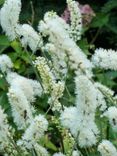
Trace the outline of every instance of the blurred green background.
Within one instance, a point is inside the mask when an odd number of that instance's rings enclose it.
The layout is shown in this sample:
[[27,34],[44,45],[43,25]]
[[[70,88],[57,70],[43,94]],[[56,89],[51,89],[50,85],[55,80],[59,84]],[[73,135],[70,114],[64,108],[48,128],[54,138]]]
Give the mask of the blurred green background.
[[[95,43],[96,47],[101,47],[108,48],[117,49],[117,0],[79,0],[80,4],[88,4],[92,7],[96,14],[96,16],[93,21],[89,26],[85,34],[87,37],[89,42],[92,40],[92,36],[96,36],[95,35],[98,29],[100,29],[98,35],[95,40]],[[43,18],[43,16],[46,11],[51,10],[55,11],[60,15],[61,15],[66,7],[66,0],[32,0],[33,8],[34,6],[35,18],[34,24],[35,28],[36,28],[38,21]],[[23,0],[23,9],[20,17],[21,17],[22,22],[30,21],[31,15],[31,5],[30,0]]]

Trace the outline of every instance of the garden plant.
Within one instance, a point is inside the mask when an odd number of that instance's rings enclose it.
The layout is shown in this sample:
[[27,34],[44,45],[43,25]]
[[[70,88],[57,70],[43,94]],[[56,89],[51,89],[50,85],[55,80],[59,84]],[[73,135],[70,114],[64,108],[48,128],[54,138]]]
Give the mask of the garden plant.
[[[107,20],[107,18],[103,20],[100,24],[101,25],[96,35],[90,43],[85,39],[83,37],[88,28],[88,26],[96,15],[92,8],[88,5],[82,5],[73,0],[66,0],[67,7],[61,16],[54,11],[47,11],[44,15],[43,19],[39,20],[37,30],[33,27],[34,16],[32,14],[32,22],[20,23],[20,16],[22,5],[21,0],[5,0],[0,11],[0,24],[4,35],[1,35],[1,39],[0,44],[4,46],[0,50],[0,154],[4,156],[117,156],[117,97],[116,93],[117,61],[117,51],[113,49],[105,49],[101,47],[96,47],[94,43],[101,27]],[[94,19],[92,26],[98,25],[98,22]],[[89,12],[85,11],[88,7]]]

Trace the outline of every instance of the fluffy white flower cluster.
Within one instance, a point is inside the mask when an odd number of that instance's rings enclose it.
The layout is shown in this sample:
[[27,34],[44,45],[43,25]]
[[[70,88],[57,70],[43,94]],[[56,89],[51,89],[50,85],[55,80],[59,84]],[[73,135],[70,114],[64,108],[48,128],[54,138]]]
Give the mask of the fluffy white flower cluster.
[[[2,72],[6,71],[7,74],[6,79],[10,86],[9,89],[8,93],[8,97],[12,110],[12,115],[16,124],[18,129],[26,129],[26,131],[23,137],[26,138],[27,136],[28,144],[30,140],[30,144],[35,142],[41,137],[43,136],[45,130],[47,130],[48,124],[47,120],[42,116],[41,115],[34,117],[36,118],[33,117],[34,109],[31,105],[31,103],[35,101],[35,97],[37,96],[41,96],[42,94],[42,88],[40,84],[40,83],[35,80],[29,79],[19,75],[18,74],[11,71],[10,70],[13,66],[13,64],[10,58],[6,55],[1,55],[0,58],[0,65]],[[11,141],[13,139],[10,133],[10,127],[7,123],[6,115],[4,114],[2,109],[0,107],[0,135],[0,143],[1,141],[0,147],[2,151],[6,150],[9,155],[15,154],[16,153],[17,155],[17,151],[15,151],[15,149],[12,144]],[[49,154],[48,153],[45,148],[36,143],[34,145],[38,155],[40,156],[40,154],[44,156],[46,156]],[[27,130],[26,128],[29,126],[29,127]],[[24,150],[27,151],[27,149]]]
[[31,103],[35,101],[35,97],[37,96],[41,96],[42,94],[42,89],[40,83],[35,80],[32,80],[21,76],[16,73],[12,72],[8,72],[6,78],[10,86],[9,89],[8,93],[8,97],[10,104],[12,108],[12,114],[14,118],[14,122],[15,122],[19,129],[23,129],[27,127],[28,124],[32,121],[33,117],[34,109],[32,105],[31,107]]
[[[30,150],[34,148],[35,146],[35,150],[39,150],[41,147],[42,150],[40,151],[44,151],[44,153],[46,152],[47,154],[47,151],[43,149],[44,148],[39,145],[38,147],[38,142],[42,136],[43,136],[45,131],[47,131],[48,125],[48,123],[44,116],[40,115],[38,116],[36,116],[32,121],[28,128],[26,130],[24,134],[25,135],[23,135],[21,140],[19,140],[17,144],[22,147],[23,146],[25,146],[25,148]],[[39,149],[38,148],[39,146]],[[38,151],[37,152],[38,154]]]
[[78,112],[76,107],[65,107],[65,109],[61,114],[61,115],[60,119],[63,126],[70,129],[71,133],[75,136],[77,136],[80,121],[78,117]]
[[[73,151],[71,156],[80,156],[80,155],[79,151],[75,150]],[[63,153],[59,152],[60,153],[56,153],[52,156],[65,156]]]
[[25,129],[31,121],[33,119],[32,115],[32,111],[31,110],[30,105],[27,100],[25,96],[22,91],[18,88],[17,87],[13,87],[11,86],[7,95],[8,95],[8,97],[12,110],[12,115],[14,119],[14,121],[16,124],[19,130],[20,129]]
[[99,144],[98,149],[99,153],[100,152],[102,156],[117,156],[117,151],[113,144],[109,141],[107,140],[101,140],[103,141]]
[[72,38],[73,38],[75,42],[81,39],[82,25],[82,20],[80,8],[78,7],[78,3],[76,1],[72,0],[67,0],[68,8],[70,12],[71,25],[70,30],[70,34]]
[[101,90],[103,92],[111,96],[115,95],[114,94],[114,91],[113,91],[106,86],[102,85],[102,84],[98,82],[94,84],[96,85],[95,86]]
[[64,83],[60,81],[58,83],[54,83],[53,86],[51,93],[51,97],[49,98],[48,103],[51,105],[53,105],[52,109],[53,111],[57,110],[61,110],[61,104],[58,99],[62,97],[63,95],[64,87]]
[[97,82],[95,83],[94,84],[97,89],[97,94],[98,108],[99,106],[101,111],[102,111],[106,110],[107,106],[106,101],[105,103],[105,98],[107,98],[113,102],[113,104],[116,104],[117,103],[116,98],[116,96],[114,96],[114,91],[110,89],[106,86],[101,84],[102,83]]
[[19,75],[16,73],[9,71],[8,70],[6,79],[10,85],[8,93],[8,98],[12,109],[12,113],[13,117],[18,129],[21,129],[26,130],[21,140],[18,141],[18,146],[23,146],[20,148],[26,152],[28,148],[29,149],[35,148],[36,151],[38,156],[40,156],[40,154],[44,156],[47,156],[48,154],[48,153],[45,148],[38,144],[38,139],[40,139],[43,135],[45,130],[46,132],[48,125],[48,124],[47,120],[41,115],[35,117],[34,119],[33,114],[34,113],[36,113],[32,105],[31,107],[31,103],[35,101],[35,97],[37,96],[41,96],[42,94],[42,89],[40,83],[35,80],[29,79]]
[[[14,147],[11,141],[13,141],[13,135],[12,131],[13,132],[11,128],[8,123],[7,119],[7,115],[6,115],[0,105],[0,151],[3,151],[6,153],[7,152],[12,155],[13,153],[16,154],[17,154],[17,152]],[[7,150],[5,151],[3,150]]]
[[76,85],[76,107],[77,107],[80,120],[80,126],[78,138],[80,146],[91,146],[97,142],[98,129],[95,123],[95,115],[97,104],[97,99],[96,101],[97,94],[96,90],[92,82],[85,76],[78,76],[80,77],[76,77],[75,81]]
[[19,148],[20,147],[23,152],[27,155],[30,150],[35,149],[37,156],[41,156],[40,155],[44,156],[48,156],[48,153],[46,149],[40,145],[38,143],[39,139],[43,136],[45,131],[47,131],[48,126],[48,122],[43,115],[39,115],[34,118],[27,129],[22,137],[22,139],[18,140],[17,144],[14,142],[13,137],[14,132],[12,128],[9,125],[7,120],[7,116],[4,112],[0,106],[0,151],[2,151],[10,156],[17,155],[19,154],[17,150],[17,148]]
[[[39,23],[38,29],[41,33],[42,31],[43,36],[46,36],[50,34],[52,32],[49,32],[50,26],[53,22],[54,25],[53,20],[54,19],[56,19],[60,25],[61,24],[63,27],[63,28],[69,32],[70,27],[69,26],[63,19],[56,14],[56,12],[51,11],[46,13],[45,12],[44,19],[45,20],[41,20]],[[56,28],[59,30],[57,26]],[[57,30],[52,30],[55,31]],[[47,24],[48,22],[48,26]],[[50,21],[51,20],[53,21]]]
[[31,26],[27,24],[22,24],[24,25],[19,24],[19,16],[21,9],[21,0],[6,0],[1,10],[0,11],[0,23],[4,31],[11,41],[19,37],[21,41],[23,47],[25,47],[29,46],[32,51],[35,52],[37,49],[42,47],[43,43],[43,41],[41,35],[34,30]]
[[97,103],[97,107],[98,107],[100,111],[105,111],[107,107],[107,104],[106,103],[104,94],[101,92],[97,86],[97,85],[94,84],[97,90],[97,99],[96,97]]
[[49,98],[48,102],[52,108],[53,111],[58,110],[58,111],[61,110],[61,104],[58,99],[62,97],[64,89],[64,83],[61,81],[56,82],[55,76],[53,74],[48,65],[46,60],[44,60],[46,59],[42,57],[38,57],[34,63],[38,70],[40,74],[42,81],[43,86],[45,93],[46,93],[50,94],[50,98]]
[[[72,154],[72,156],[80,156],[80,152],[78,150],[74,150]],[[82,156],[83,156],[83,155],[82,154]]]
[[43,45],[43,41],[40,34],[35,31],[31,26],[27,24],[22,24],[24,25],[18,25],[17,30],[17,32],[20,37],[21,42],[23,47],[25,47],[29,46],[32,51],[35,52],[37,49],[42,47]]
[[95,67],[99,67],[103,69],[107,69],[105,70],[109,69],[113,70],[117,70],[117,52],[111,49],[109,50],[104,49],[100,48],[98,49],[96,49],[95,53],[92,58],[92,61],[95,66]]
[[0,69],[4,74],[4,72],[8,72],[9,70],[13,68],[13,64],[10,58],[11,57],[6,56],[8,55],[3,54],[1,55],[0,56]]
[[14,40],[16,37],[17,36],[16,29],[19,19],[19,15],[21,10],[21,0],[6,0],[3,6],[0,11],[0,23],[4,31],[9,38],[10,40]]
[[117,131],[117,108],[114,106],[111,107],[110,106],[106,112],[104,112],[103,116],[107,117],[111,126],[112,126],[112,128],[116,133]]
[[53,43],[55,47],[61,50],[62,50],[62,52],[66,53],[67,56],[69,56],[69,62],[68,62],[70,66],[69,67],[77,72],[77,75],[80,71],[80,73],[84,73],[90,77],[92,76],[92,63],[88,60],[86,56],[82,51],[70,37],[67,28],[67,26],[69,30],[69,28],[67,24],[66,24],[64,20],[57,16],[57,15],[50,12],[47,12],[44,17],[44,21],[41,21],[39,25],[39,30],[42,31],[43,34],[49,35],[49,39],[50,43]]
[[115,95],[113,94],[115,94],[113,90],[110,89],[106,86],[105,86],[98,82],[96,82],[95,85],[98,90],[99,98],[96,100],[100,101],[99,107],[100,105],[100,110],[103,109],[101,110],[105,110],[107,106],[104,101],[105,101],[104,98],[108,98],[109,101],[112,101],[110,102],[114,104],[112,105],[116,105],[117,103],[117,99],[116,98],[117,96]]
[[13,66],[13,64],[10,58],[6,55],[1,55],[0,58],[0,69],[4,72],[6,71],[7,74],[6,79],[10,86],[9,89],[8,94],[8,98],[11,105],[12,110],[12,114],[14,118],[14,122],[15,122],[19,129],[23,129],[27,127],[27,126],[33,118],[34,108],[30,105],[35,101],[36,97],[37,96],[41,96],[42,94],[42,88],[39,82],[35,80],[29,79],[19,75],[18,74],[11,71],[10,70]]
[[66,156],[60,152],[58,153],[56,153],[52,156]]
[[94,86],[91,82],[87,77],[82,75],[83,76],[76,77],[75,81],[76,85],[76,107],[72,107],[66,108],[64,112],[61,115],[61,121],[64,126],[70,129],[71,133],[76,137],[78,141],[80,146],[83,147],[91,146],[97,143],[97,137],[99,133],[98,129],[95,123],[95,113],[97,106],[97,101],[96,99],[97,95],[97,91]]
[[45,148],[38,144],[36,144],[35,143],[34,148],[36,152],[37,156],[50,156],[48,153],[48,152]]
[[50,93],[52,89],[53,84],[55,80],[55,77],[51,71],[47,63],[45,58],[43,57],[37,57],[34,63],[34,64],[37,68],[39,72],[41,77],[44,90],[45,93]]
[[[36,118],[33,117],[34,109],[31,105],[35,100],[36,95],[37,96],[41,96],[42,94],[42,88],[40,84],[40,83],[35,80],[29,79],[19,75],[9,70],[5,70],[7,71],[7,74],[6,79],[10,86],[9,89],[8,94],[8,98],[12,109],[12,113],[13,117],[18,129],[21,129],[26,130],[21,140],[18,141],[18,146],[23,145],[25,145],[25,149],[24,147],[22,147],[24,151],[27,151],[27,149],[32,149],[34,145],[34,147],[36,151],[38,156],[40,156],[40,154],[44,156],[46,156],[49,154],[48,153],[45,148],[40,145],[37,143],[39,139],[43,136],[45,130],[46,132],[48,125],[48,124],[47,120],[41,115],[34,117]],[[5,121],[6,117],[3,113],[1,109],[0,110],[1,111],[0,113],[1,117],[0,122],[1,123],[3,127],[4,135],[2,133],[1,137],[0,135],[2,144],[6,145],[7,146],[7,143],[10,144],[8,141],[9,133],[8,128],[9,128],[6,122]],[[9,57],[5,55],[5,57],[1,56],[0,58],[1,60],[1,64],[0,62],[2,69],[7,68],[6,65],[6,63],[9,68],[10,65],[8,64],[12,64],[12,62]],[[6,60],[3,58],[7,58]],[[1,130],[2,132],[2,127]],[[5,135],[6,133],[6,137]]]
[[46,44],[46,46],[44,47],[45,51],[47,51],[50,55],[52,59],[53,69],[54,67],[53,72],[57,79],[64,79],[66,77],[68,69],[67,65],[66,61],[67,63],[67,57],[63,50],[59,48],[56,48],[54,44],[50,43]]
[[26,97],[29,102],[31,103],[35,101],[35,97],[37,96],[41,96],[43,91],[41,86],[39,82],[38,81],[26,78],[14,72],[8,72],[7,75],[6,79],[7,81],[10,85],[11,86],[15,88],[15,87],[21,89],[23,93]]

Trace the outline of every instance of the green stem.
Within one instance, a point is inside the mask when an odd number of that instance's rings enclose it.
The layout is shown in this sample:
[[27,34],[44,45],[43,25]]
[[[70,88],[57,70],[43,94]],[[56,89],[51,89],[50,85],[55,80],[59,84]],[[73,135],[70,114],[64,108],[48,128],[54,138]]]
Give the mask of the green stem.
[[67,86],[65,84],[65,88],[69,97],[71,98],[72,97],[69,91]]
[[87,156],[90,156],[88,151],[86,147],[85,149],[85,153],[86,151]]
[[100,32],[101,28],[99,28],[96,33],[95,35],[90,43],[91,46],[96,40]]
[[34,2],[30,1],[31,10],[32,12],[31,21],[31,25],[33,25],[35,16],[34,8],[33,3]]
[[62,151],[64,153],[65,152],[64,147],[63,139],[61,134],[60,133],[60,138]]
[[9,135],[8,138],[10,142],[11,142],[13,146],[16,150],[17,151],[19,156],[21,156],[21,152],[18,147],[15,143],[13,139],[12,141],[12,139]]
[[110,136],[109,137],[110,130],[110,126],[108,122],[107,122],[106,135],[106,139],[109,140]]
[[42,88],[43,88],[42,81],[41,83],[41,78],[40,78],[36,69],[34,66],[32,59],[32,58],[26,48],[25,49],[25,50],[29,58],[30,62],[30,63],[32,66],[38,81],[39,81]]

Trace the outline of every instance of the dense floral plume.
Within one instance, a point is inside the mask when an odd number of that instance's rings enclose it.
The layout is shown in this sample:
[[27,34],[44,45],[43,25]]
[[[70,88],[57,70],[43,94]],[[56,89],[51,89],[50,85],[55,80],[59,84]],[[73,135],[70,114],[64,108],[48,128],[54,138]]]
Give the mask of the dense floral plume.
[[107,140],[101,140],[103,141],[99,144],[98,149],[99,153],[100,152],[102,156],[117,156],[117,151],[113,144],[109,141]]
[[3,30],[9,38],[10,40],[14,40],[17,36],[16,30],[19,20],[19,16],[21,9],[21,1],[19,0],[6,0],[3,6],[0,11],[0,22],[3,29]]

